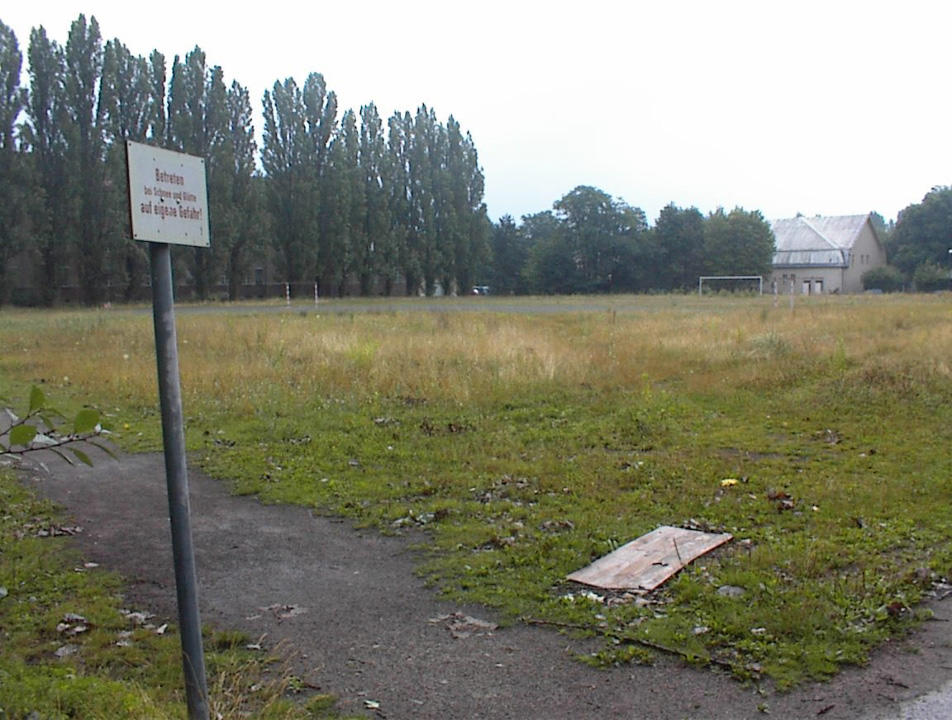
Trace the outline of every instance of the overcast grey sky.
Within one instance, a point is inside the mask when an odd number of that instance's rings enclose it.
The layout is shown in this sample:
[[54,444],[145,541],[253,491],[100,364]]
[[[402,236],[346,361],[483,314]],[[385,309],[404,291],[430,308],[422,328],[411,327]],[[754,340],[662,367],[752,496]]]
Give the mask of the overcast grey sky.
[[486,201],[491,218],[542,211],[578,184],[593,185],[644,209],[651,223],[664,205],[759,209],[769,218],[808,214],[852,214],[876,210],[889,219],[937,185],[952,184],[952,97],[948,72],[951,5],[934,1],[798,2],[638,2],[486,1],[469,3],[423,0],[344,2],[201,3],[177,0],[45,2],[6,4],[0,19],[15,30],[25,56],[31,26],[43,25],[51,37],[64,44],[71,21],[81,12],[97,17],[105,40],[116,36],[138,55],[158,48],[168,59],[201,45],[209,61],[250,89],[256,111],[265,88],[290,75],[302,82],[311,70],[322,73],[344,109],[374,101],[383,117],[427,103],[444,122],[450,113],[472,134],[486,175]]

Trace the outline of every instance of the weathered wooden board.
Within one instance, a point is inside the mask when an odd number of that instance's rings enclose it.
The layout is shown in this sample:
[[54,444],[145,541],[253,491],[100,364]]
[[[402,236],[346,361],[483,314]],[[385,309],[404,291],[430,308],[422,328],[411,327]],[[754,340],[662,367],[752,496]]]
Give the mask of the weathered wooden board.
[[626,544],[582,569],[567,575],[569,580],[604,589],[649,591],[655,589],[693,560],[732,539],[732,534],[717,534],[666,526],[662,526]]

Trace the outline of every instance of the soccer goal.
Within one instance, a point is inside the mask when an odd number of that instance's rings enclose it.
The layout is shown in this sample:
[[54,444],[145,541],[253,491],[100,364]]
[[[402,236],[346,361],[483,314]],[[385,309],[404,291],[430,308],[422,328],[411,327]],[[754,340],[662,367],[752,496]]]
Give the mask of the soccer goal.
[[763,295],[763,276],[759,275],[733,275],[729,276],[699,276],[698,289],[699,297],[703,296],[703,292],[705,283],[711,288],[739,290],[752,290],[755,286],[759,295]]

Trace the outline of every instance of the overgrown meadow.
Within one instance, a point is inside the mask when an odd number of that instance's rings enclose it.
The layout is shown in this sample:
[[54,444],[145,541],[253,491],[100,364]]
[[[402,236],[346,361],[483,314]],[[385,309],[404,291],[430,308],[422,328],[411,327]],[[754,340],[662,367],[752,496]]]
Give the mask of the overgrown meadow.
[[[845,664],[864,663],[877,644],[904,631],[922,614],[916,605],[937,581],[952,574],[952,366],[952,307],[949,295],[810,298],[776,305],[771,298],[603,297],[590,310],[533,299],[516,313],[508,299],[446,300],[442,310],[416,311],[414,303],[366,304],[360,312],[315,312],[313,308],[271,312],[179,313],[178,327],[187,441],[196,463],[242,492],[272,502],[299,503],[391,532],[423,527],[426,539],[420,570],[440,593],[497,607],[504,619],[552,624],[605,638],[602,651],[582,658],[597,664],[649,659],[658,649],[731,669],[739,677],[768,676],[781,687],[829,675]],[[4,312],[0,316],[0,394],[24,398],[32,382],[67,408],[91,401],[103,411],[119,444],[133,451],[160,448],[151,316],[126,310]],[[565,575],[661,524],[731,532],[735,541],[699,560],[651,595],[591,592],[564,580]]]

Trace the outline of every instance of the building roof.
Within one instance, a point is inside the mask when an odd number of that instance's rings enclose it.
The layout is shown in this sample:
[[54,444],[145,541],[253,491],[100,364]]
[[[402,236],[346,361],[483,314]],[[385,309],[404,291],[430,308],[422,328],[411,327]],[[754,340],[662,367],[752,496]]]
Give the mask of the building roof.
[[772,221],[771,226],[775,236],[775,252],[773,258],[773,266],[848,267],[851,253],[854,243],[868,220],[868,215],[831,216],[815,216],[810,218],[802,216]]

